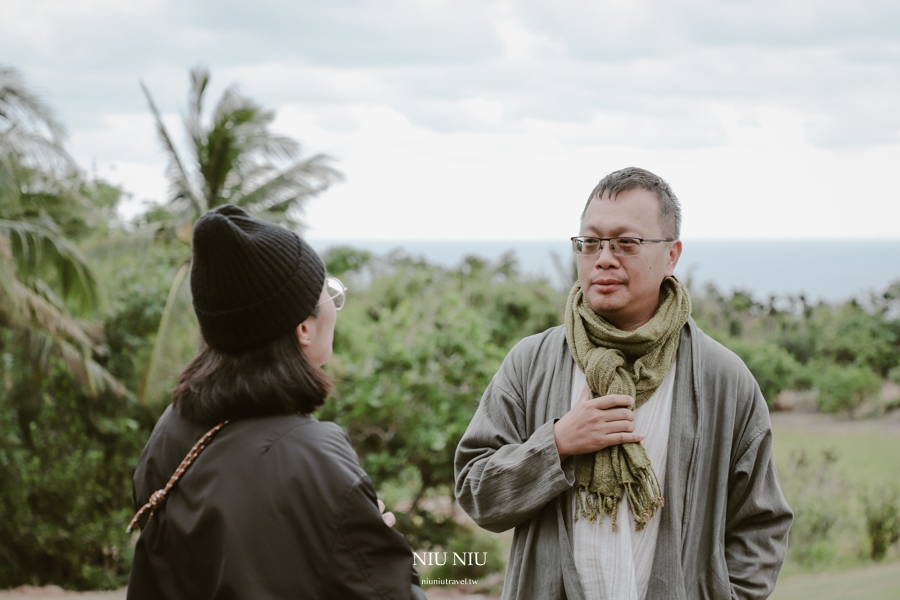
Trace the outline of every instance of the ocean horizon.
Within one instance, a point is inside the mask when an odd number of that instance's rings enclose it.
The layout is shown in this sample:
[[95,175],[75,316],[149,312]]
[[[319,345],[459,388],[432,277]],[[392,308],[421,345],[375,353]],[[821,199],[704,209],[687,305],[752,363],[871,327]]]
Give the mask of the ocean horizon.
[[[873,292],[883,292],[891,283],[900,280],[900,240],[743,240],[737,241],[683,240],[683,252],[675,272],[680,279],[689,280],[697,290],[710,283],[725,293],[740,289],[749,292],[757,299],[764,300],[771,296],[783,297],[802,294],[810,301],[840,302],[854,298],[863,299]],[[449,267],[457,265],[467,256],[474,255],[493,262],[511,250],[517,258],[521,272],[545,278],[557,286],[567,286],[574,258],[569,241],[524,240],[518,241],[476,240],[457,241],[393,240],[312,240],[308,242],[320,254],[335,246],[348,246],[382,256],[398,250],[433,263]]]

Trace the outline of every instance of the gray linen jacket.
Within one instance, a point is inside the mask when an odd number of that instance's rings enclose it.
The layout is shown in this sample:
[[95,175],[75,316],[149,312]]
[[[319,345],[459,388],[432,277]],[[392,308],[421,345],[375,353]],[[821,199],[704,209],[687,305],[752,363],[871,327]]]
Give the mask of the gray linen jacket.
[[[682,329],[678,356],[664,492],[664,505],[647,599],[765,599],[774,588],[785,555],[792,514],[781,491],[772,454],[772,432],[767,406],[752,375],[737,356],[707,336],[690,320]],[[561,326],[521,340],[510,352],[488,387],[457,449],[455,460],[456,496],[461,506],[481,527],[497,533],[515,527],[503,593],[503,599],[583,600],[584,595],[575,566],[573,550],[573,506],[574,458],[559,462],[552,425],[570,409],[572,361]]]

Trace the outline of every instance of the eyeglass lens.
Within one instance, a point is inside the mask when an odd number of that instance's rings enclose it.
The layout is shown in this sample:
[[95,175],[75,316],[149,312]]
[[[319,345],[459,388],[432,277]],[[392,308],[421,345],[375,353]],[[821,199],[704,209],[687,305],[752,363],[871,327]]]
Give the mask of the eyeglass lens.
[[641,245],[640,241],[634,238],[615,238],[607,240],[574,238],[573,240],[573,250],[576,254],[585,255],[595,255],[602,251],[604,242],[610,243],[610,250],[613,255],[620,256],[628,256],[636,254],[640,251]]
[[330,277],[326,279],[326,287],[328,295],[334,301],[335,309],[339,310],[343,307],[346,298],[345,293],[345,288],[341,282],[336,278]]

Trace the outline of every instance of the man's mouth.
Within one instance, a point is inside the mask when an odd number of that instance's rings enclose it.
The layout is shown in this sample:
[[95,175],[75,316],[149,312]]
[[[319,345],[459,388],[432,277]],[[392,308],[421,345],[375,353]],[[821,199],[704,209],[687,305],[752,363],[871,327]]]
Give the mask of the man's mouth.
[[616,279],[600,279],[592,282],[592,287],[598,290],[596,291],[605,292],[612,291],[616,289],[620,286],[624,284],[624,282],[620,280]]

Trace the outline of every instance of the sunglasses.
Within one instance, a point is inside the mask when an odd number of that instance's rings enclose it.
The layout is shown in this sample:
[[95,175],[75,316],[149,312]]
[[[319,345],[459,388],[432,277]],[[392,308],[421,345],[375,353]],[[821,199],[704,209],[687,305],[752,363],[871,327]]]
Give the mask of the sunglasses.
[[320,302],[316,305],[318,306],[330,300],[334,300],[335,310],[341,310],[345,304],[346,298],[346,293],[347,288],[340,280],[335,277],[326,277],[325,282],[325,289],[329,299]]

